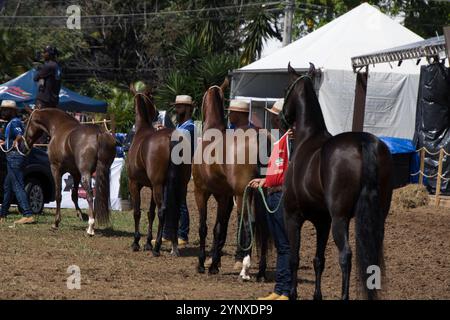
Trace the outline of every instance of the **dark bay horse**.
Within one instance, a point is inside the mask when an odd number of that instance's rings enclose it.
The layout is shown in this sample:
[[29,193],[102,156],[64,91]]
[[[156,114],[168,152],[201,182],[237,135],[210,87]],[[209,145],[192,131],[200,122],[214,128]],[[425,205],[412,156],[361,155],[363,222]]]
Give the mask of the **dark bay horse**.
[[[109,204],[110,192],[110,168],[115,156],[115,140],[112,135],[99,126],[92,124],[82,124],[72,116],[61,110],[52,108],[33,111],[29,118],[25,132],[24,139],[26,146],[29,150],[44,131],[51,138],[48,147],[48,155],[55,184],[57,208],[53,228],[58,228],[61,218],[60,204],[61,200],[61,180],[64,173],[69,172],[73,178],[72,199],[79,215],[83,214],[78,205],[78,188],[80,181],[87,194],[89,220],[87,231],[88,235],[94,235],[94,225],[96,221],[100,224],[108,224],[110,214]],[[91,183],[91,179],[94,172],[96,173],[95,180],[95,201]]]
[[[223,141],[223,160],[230,157],[236,160],[238,154],[244,154],[249,160],[250,148],[249,140],[237,140],[233,149],[226,149],[226,122],[224,114],[224,90],[229,84],[227,78],[221,86],[212,86],[205,93],[202,104],[203,126],[203,138],[201,144],[196,148],[194,159],[202,159],[201,163],[195,160],[192,169],[195,188],[195,197],[200,216],[199,234],[200,238],[200,249],[198,267],[198,273],[204,273],[205,269],[207,225],[207,202],[212,194],[216,200],[218,205],[214,233],[214,238],[212,250],[212,260],[209,270],[209,274],[218,274],[221,255],[226,239],[229,220],[233,207],[233,197],[236,196],[237,210],[239,214],[243,205],[243,194],[250,180],[256,177],[258,173],[257,164],[243,163],[221,163],[217,162],[206,163],[203,152],[215,142],[205,138],[208,132],[215,129],[220,135],[219,140]],[[266,243],[262,245],[258,278],[265,278],[265,268],[267,248]]]
[[291,265],[293,276],[291,299],[297,299],[297,273],[299,265],[300,234],[303,223],[307,220],[311,221],[316,228],[317,248],[314,265],[316,279],[314,298],[321,299],[321,278],[325,262],[325,249],[327,244],[330,228],[336,245],[339,251],[339,262],[342,273],[342,299],[348,299],[352,252],[349,243],[349,225],[351,218],[355,216],[356,253],[359,277],[362,291],[367,299],[377,299],[377,290],[368,288],[366,284],[368,277],[367,268],[373,264],[383,270],[383,253],[384,223],[389,211],[392,194],[391,178],[393,167],[391,155],[386,145],[372,134],[361,132],[350,132],[332,136],[327,130],[321,109],[311,80],[312,68],[309,76],[300,76],[289,64],[288,69],[292,82],[287,92],[283,109],[279,117],[285,128],[292,127],[295,123],[295,149],[286,176],[284,186],[284,200],[286,227],[291,248]]
[[[127,165],[129,181],[129,187],[132,199],[135,225],[134,241],[132,245],[133,252],[139,250],[140,233],[139,228],[141,215],[140,206],[141,201],[140,192],[145,185],[153,190],[148,217],[149,221],[147,239],[144,250],[153,252],[153,256],[158,256],[160,250],[164,223],[168,223],[173,230],[171,239],[172,245],[172,254],[178,256],[177,230],[178,226],[180,201],[187,191],[187,184],[190,178],[188,165],[184,164],[179,167],[173,165],[171,158],[171,150],[173,145],[171,138],[174,129],[165,128],[157,131],[152,125],[157,116],[157,111],[150,92],[147,88],[143,93],[137,92],[132,84],[129,89],[134,94],[136,132],[129,150],[127,158]],[[156,206],[158,210],[158,232],[154,249],[151,243],[152,237],[152,228],[155,216]]]

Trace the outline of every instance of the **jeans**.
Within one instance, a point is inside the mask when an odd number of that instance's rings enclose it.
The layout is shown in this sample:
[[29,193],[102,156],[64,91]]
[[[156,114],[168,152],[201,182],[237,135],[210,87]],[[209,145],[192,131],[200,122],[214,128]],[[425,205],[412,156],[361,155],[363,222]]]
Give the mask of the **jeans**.
[[[289,296],[291,287],[292,274],[290,268],[290,247],[285,226],[283,205],[281,204],[275,213],[266,212],[269,229],[273,237],[277,253],[275,288],[274,292],[279,295]],[[269,195],[267,199],[268,206],[272,211],[276,208],[282,199],[282,192],[276,192]]]
[[25,157],[21,155],[17,151],[12,151],[6,155],[7,165],[7,174],[4,183],[4,191],[3,200],[0,213],[0,216],[5,217],[8,213],[12,198],[14,192],[19,206],[22,210],[24,216],[27,217],[32,216],[32,212],[29,204],[28,197],[25,191],[25,187],[23,174],[23,170],[25,162]]
[[[190,223],[188,207],[187,206],[185,198],[184,200],[181,204],[180,209],[180,218],[178,232],[178,238],[182,239],[183,240],[188,241],[189,229]],[[163,238],[168,239],[167,233],[165,229],[163,229]]]

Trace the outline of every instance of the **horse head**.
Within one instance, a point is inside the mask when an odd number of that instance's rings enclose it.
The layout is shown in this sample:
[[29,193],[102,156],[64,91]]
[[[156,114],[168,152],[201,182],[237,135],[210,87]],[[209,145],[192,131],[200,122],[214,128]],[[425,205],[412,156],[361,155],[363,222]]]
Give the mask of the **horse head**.
[[296,126],[304,129],[310,132],[320,130],[326,131],[326,127],[320,105],[314,89],[313,78],[316,72],[314,65],[311,62],[309,70],[306,74],[300,74],[288,63],[288,72],[291,83],[286,91],[283,108],[279,115],[279,116],[283,129],[288,129],[292,127],[295,122],[299,122]]
[[27,149],[31,149],[34,143],[41,137],[44,132],[48,134],[48,130],[41,120],[41,110],[34,110],[30,114],[26,123],[26,127],[24,135],[23,140]]
[[156,108],[151,90],[148,86],[141,92],[136,90],[134,84],[130,84],[130,91],[134,97],[134,102],[136,117],[136,128],[144,126],[148,127],[152,127],[152,122],[156,120],[158,113]]
[[216,128],[224,131],[226,124],[224,110],[224,92],[229,85],[229,81],[226,77],[221,86],[214,85],[208,88],[205,93],[203,99],[202,105],[203,127],[204,129],[211,128]]

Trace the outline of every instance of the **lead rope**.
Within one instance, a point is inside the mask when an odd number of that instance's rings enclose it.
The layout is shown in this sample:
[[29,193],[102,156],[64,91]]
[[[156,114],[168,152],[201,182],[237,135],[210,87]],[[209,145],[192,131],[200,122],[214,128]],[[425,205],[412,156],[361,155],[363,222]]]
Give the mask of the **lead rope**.
[[[248,186],[244,191],[242,209],[241,207],[240,219],[238,228],[237,241],[238,247],[243,251],[247,251],[251,249],[253,245],[254,239],[253,229],[251,225],[252,219],[254,215],[251,209],[251,204],[248,198],[248,193],[252,188]],[[247,208],[247,222],[250,227],[250,244],[247,248],[242,247],[241,242],[241,234],[243,226],[244,220],[244,211],[246,206]],[[275,209],[271,210],[266,200],[264,192],[261,186],[257,188],[261,196],[266,210],[271,214],[275,213],[280,207],[283,199],[283,193]]]

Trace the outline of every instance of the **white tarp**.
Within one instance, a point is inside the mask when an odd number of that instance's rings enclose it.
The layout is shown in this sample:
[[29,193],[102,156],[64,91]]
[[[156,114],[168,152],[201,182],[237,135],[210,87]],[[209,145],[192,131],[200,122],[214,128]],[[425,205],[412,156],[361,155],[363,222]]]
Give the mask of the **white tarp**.
[[[112,210],[121,210],[121,204],[119,196],[120,178],[121,171],[124,164],[124,159],[120,158],[115,158],[110,171],[110,204]],[[71,184],[73,184],[73,181],[68,173],[63,175],[62,182],[62,195],[61,208],[65,208],[74,209],[75,207],[72,201],[71,194]],[[79,197],[78,203],[81,209],[87,209],[88,205],[87,200]],[[50,208],[56,208],[56,202],[52,202],[44,206]],[[95,184],[95,181],[92,182]]]
[[[351,67],[351,57],[423,40],[422,38],[385,15],[371,5],[364,3],[308,35],[279,50],[272,54],[234,72],[231,96],[259,98],[282,98],[289,83],[287,72],[288,63],[298,70],[309,68],[309,62],[314,63],[316,67],[322,71],[320,83],[316,84],[319,99],[328,129],[333,135],[352,129],[356,76]],[[403,61],[402,66],[383,64],[369,67],[369,73],[364,130],[380,136],[388,136],[411,139],[414,133],[416,108],[420,68],[421,64],[417,65],[415,60]]]

